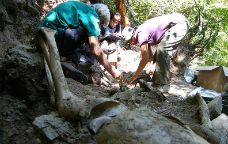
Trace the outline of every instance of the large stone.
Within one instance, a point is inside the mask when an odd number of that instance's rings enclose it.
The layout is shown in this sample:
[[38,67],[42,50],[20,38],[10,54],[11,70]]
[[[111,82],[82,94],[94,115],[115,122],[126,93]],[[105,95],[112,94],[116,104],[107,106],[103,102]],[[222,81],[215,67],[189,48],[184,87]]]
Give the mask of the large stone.
[[26,99],[33,101],[37,100],[35,95],[40,95],[44,90],[43,80],[42,69],[43,63],[39,54],[34,47],[27,46],[27,45],[18,44],[13,48],[9,49],[9,50],[6,54],[3,64],[4,73],[3,71],[4,79],[4,83],[7,89],[12,92],[12,94],[17,96],[21,96]]
[[0,31],[3,31],[6,23],[8,19],[8,14],[3,6],[0,5]]
[[137,109],[131,111],[127,111],[105,124],[98,135],[98,139],[97,140],[98,144],[139,144],[137,143],[144,144],[175,144],[179,143],[190,144],[201,144],[208,143],[207,141],[200,137],[190,130],[170,121],[166,118],[151,111],[145,108]]
[[39,128],[39,130],[49,141],[53,141],[57,139],[63,140],[69,142],[67,143],[72,143],[76,142],[77,137],[76,133],[76,129],[68,122],[66,121],[62,118],[58,117],[59,116],[55,113],[52,113],[48,115],[43,115],[35,118],[35,119],[33,122],[33,123],[38,130]]
[[217,117],[222,113],[222,106],[223,108],[222,103],[222,97],[221,96],[217,96],[217,97],[213,99],[213,100],[208,103],[208,106],[210,114],[210,119],[212,120]]
[[220,144],[227,144],[228,142],[228,116],[225,114],[221,114],[221,115],[212,121],[212,124],[213,130],[217,136],[218,136],[220,140]]

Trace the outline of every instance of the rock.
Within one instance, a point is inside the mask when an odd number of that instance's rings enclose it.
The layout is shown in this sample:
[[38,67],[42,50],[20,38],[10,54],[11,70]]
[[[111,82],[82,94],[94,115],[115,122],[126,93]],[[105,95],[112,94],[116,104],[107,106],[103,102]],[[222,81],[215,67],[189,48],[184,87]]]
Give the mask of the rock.
[[213,130],[217,136],[218,136],[220,140],[220,144],[227,144],[228,142],[228,116],[224,114],[221,114],[219,117],[215,118],[212,122]]
[[63,139],[67,141],[69,143],[76,142],[76,131],[74,127],[68,122],[63,119],[64,118],[59,118],[57,114],[56,113],[52,113],[48,115],[43,115],[35,118],[34,122],[33,120],[33,125],[35,125],[40,131],[48,140],[53,141],[56,139]]
[[210,119],[212,120],[219,116],[222,112],[222,97],[221,96],[217,96],[217,97],[212,100],[212,101],[208,103],[208,106],[210,114]]
[[41,59],[40,55],[36,50],[35,48],[26,45],[18,44],[13,48],[9,49],[9,50],[6,54],[3,64],[4,74],[3,73],[4,77],[5,84],[7,89],[11,91],[13,95],[19,96],[23,96],[24,98],[29,100],[31,101],[35,101],[37,97],[36,98],[36,94],[39,95],[44,91],[44,87],[42,83],[42,69],[43,63]]
[[5,27],[5,25],[7,21],[9,18],[8,19],[8,14],[5,9],[5,8],[0,5],[0,31],[3,31]]
[[178,143],[193,144],[199,143],[203,144],[204,143],[208,143],[207,141],[200,137],[190,130],[170,121],[166,118],[151,111],[145,108],[141,108],[139,109],[135,109],[132,111],[127,111],[107,122],[101,129],[97,139],[97,144],[117,144],[121,143],[130,144],[138,143],[147,144],[162,144],[167,143],[174,144]]
[[37,16],[39,14],[39,10],[37,9],[35,3],[37,3],[33,0],[31,2],[31,0],[27,2],[27,11],[33,15]]
[[224,86],[224,92],[228,93],[228,84],[227,82]]
[[19,9],[17,3],[17,1],[15,0],[8,1],[6,0],[3,2],[3,4],[5,7],[8,13],[9,14],[13,14],[11,15],[17,16]]

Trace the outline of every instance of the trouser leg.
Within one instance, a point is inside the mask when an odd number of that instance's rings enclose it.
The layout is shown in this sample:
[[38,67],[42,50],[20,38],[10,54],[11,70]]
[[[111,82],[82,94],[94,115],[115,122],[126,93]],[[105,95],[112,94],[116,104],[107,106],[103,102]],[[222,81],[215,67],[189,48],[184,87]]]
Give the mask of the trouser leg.
[[154,76],[154,83],[164,85],[169,84],[171,74],[170,69],[171,59],[168,53],[164,48],[169,48],[180,43],[180,42],[184,37],[188,30],[189,26],[188,21],[185,16],[184,16],[180,14],[174,14],[175,20],[173,21],[177,24],[176,25],[170,28],[164,35],[163,39],[158,46],[157,50],[156,59],[156,66]]
[[168,53],[164,48],[165,44],[166,43],[162,42],[158,45],[156,53],[156,63],[155,70],[153,78],[155,84],[164,85],[168,85],[169,83],[171,74],[170,69],[170,65],[171,61],[170,57]]

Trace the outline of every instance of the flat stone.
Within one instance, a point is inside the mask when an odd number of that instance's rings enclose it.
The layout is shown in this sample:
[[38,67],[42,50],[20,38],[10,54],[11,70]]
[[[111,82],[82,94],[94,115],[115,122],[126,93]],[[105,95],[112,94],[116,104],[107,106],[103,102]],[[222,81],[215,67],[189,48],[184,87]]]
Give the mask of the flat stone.
[[155,113],[150,110],[146,108],[139,108],[132,111],[127,111],[122,113],[116,117],[109,121],[100,129],[100,133],[98,135],[97,143],[99,144],[103,143],[114,144],[124,143],[125,144],[141,143],[142,144],[174,144],[178,143],[191,144],[204,144],[208,143],[208,142],[196,134],[192,131],[175,123],[160,115]]
[[221,114],[221,115],[213,120],[212,123],[213,130],[216,136],[219,137],[220,141],[220,144],[227,144],[228,142],[228,116],[224,114]]
[[66,121],[62,118],[58,117],[59,116],[55,113],[52,113],[48,115],[43,115],[35,118],[35,119],[33,122],[33,123],[39,130],[48,140],[52,141],[58,138],[58,139],[62,139],[68,141],[68,140],[71,142],[75,140],[76,140],[76,131],[74,127],[68,122]]

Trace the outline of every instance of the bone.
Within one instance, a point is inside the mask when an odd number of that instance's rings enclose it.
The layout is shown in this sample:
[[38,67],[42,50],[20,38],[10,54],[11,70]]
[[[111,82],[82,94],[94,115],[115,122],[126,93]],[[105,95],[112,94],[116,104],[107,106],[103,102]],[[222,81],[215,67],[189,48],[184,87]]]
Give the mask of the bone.
[[111,117],[106,116],[102,116],[97,118],[96,118],[91,121],[88,126],[88,128],[91,134],[94,134],[92,135],[96,134],[103,124],[104,124],[108,121],[111,120]]
[[48,88],[50,97],[50,101],[52,105],[56,105],[55,94],[55,89],[51,74],[51,73],[48,67],[47,62],[44,57],[44,62],[46,74],[48,82]]
[[39,40],[44,56],[45,59],[47,63],[47,70],[45,71],[50,71],[52,77],[53,83],[49,83],[49,85],[54,85],[56,99],[56,103],[59,114],[65,117],[73,118],[77,118],[79,116],[81,100],[73,96],[73,95],[70,91],[64,76],[60,61],[60,57],[58,51],[55,41],[54,35],[55,31],[45,28],[41,28],[40,31],[41,36]]

